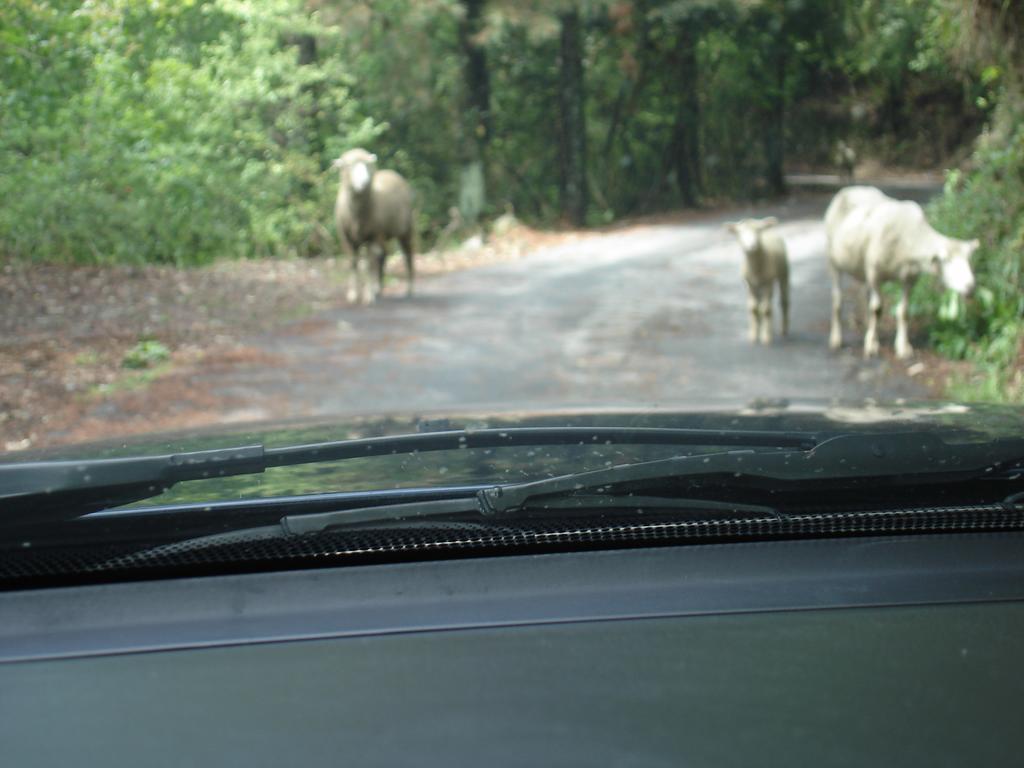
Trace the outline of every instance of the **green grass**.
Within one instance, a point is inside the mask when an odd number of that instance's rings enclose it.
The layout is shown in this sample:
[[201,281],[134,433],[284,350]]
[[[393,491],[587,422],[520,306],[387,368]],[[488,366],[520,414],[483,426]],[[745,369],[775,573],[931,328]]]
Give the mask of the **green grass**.
[[154,381],[170,371],[173,366],[170,362],[164,362],[147,369],[127,372],[119,376],[114,381],[96,385],[89,390],[89,397],[105,397],[124,392],[139,391],[150,385]]

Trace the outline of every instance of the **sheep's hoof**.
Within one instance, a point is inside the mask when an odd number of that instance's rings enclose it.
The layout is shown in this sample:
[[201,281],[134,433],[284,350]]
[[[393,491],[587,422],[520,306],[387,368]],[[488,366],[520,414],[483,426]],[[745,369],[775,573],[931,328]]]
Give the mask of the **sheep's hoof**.
[[913,347],[909,343],[904,345],[897,345],[895,352],[897,358],[903,360],[913,357],[914,353]]
[[353,288],[349,288],[346,294],[346,298],[348,302],[354,304],[358,302],[360,297],[357,291]]

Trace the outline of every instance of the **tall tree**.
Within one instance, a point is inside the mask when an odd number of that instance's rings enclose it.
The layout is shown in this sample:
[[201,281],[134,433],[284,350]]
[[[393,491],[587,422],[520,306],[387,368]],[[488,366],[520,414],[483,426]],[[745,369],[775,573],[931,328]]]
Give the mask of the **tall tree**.
[[464,219],[471,222],[476,221],[486,204],[486,151],[491,132],[490,79],[486,52],[483,42],[485,0],[462,0],[462,15],[459,25],[459,41],[463,58],[464,94],[462,157],[462,167],[460,179],[459,207]]
[[585,98],[580,12],[578,8],[574,6],[559,14],[560,39],[559,48],[559,96],[560,198],[563,217],[577,226],[585,224],[588,203],[587,184]]
[[666,154],[666,166],[674,174],[677,187],[683,204],[688,207],[697,206],[701,191],[700,113],[699,94],[699,70],[697,53],[700,31],[700,20],[697,14],[690,13],[675,21],[676,40],[669,57],[676,84],[677,99],[670,138]]
[[746,25],[745,42],[751,49],[748,59],[748,69],[752,79],[760,84],[761,96],[758,110],[764,160],[764,182],[769,194],[779,194],[785,190],[785,157],[787,112],[791,104],[802,95],[799,84],[810,79],[806,73],[816,72],[820,75],[826,61],[834,58],[834,43],[842,40],[847,0],[762,0],[751,5]]
[[[323,136],[324,132],[321,122],[322,111],[320,105],[322,88],[319,80],[303,85],[302,90],[309,95],[309,104],[303,111],[305,120],[305,124],[299,133],[304,134],[303,141],[313,155],[320,156],[324,150]],[[299,67],[316,67],[319,60],[317,39],[313,34],[305,33],[298,33],[288,37],[287,42],[296,46],[298,63]],[[310,186],[308,180],[305,185]]]

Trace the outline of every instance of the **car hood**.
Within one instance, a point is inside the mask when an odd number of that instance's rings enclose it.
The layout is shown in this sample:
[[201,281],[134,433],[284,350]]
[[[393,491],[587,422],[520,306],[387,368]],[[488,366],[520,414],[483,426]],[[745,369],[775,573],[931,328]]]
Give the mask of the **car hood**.
[[[86,459],[169,453],[258,444],[270,447],[445,430],[524,427],[646,427],[724,430],[769,430],[823,433],[934,431],[955,439],[981,440],[1024,435],[1024,408],[956,403],[910,403],[773,401],[685,408],[632,410],[627,408],[573,411],[487,412],[412,414],[301,421],[212,429],[108,443],[98,443],[4,456],[4,461],[55,459]],[[387,456],[272,469],[258,475],[185,482],[145,504],[161,504],[421,486],[447,486],[520,481],[597,468],[623,462],[663,458],[680,452],[671,446],[576,445],[456,451]]]

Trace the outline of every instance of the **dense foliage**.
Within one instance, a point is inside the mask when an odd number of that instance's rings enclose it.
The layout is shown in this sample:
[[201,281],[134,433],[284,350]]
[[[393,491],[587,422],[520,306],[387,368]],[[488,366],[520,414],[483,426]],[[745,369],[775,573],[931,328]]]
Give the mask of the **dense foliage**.
[[9,256],[68,260],[200,263],[219,256],[297,252],[320,236],[329,186],[321,169],[345,146],[371,142],[378,128],[349,96],[350,79],[336,59],[310,66],[299,65],[294,48],[281,43],[292,33],[330,33],[285,1],[256,3],[111,0],[104,2],[18,0],[6,9],[0,40],[4,83],[0,129],[0,247]]
[[936,227],[950,236],[981,239],[982,246],[973,261],[979,287],[972,302],[960,302],[920,286],[915,293],[912,310],[927,318],[931,339],[939,353],[976,364],[973,372],[953,382],[950,395],[962,399],[1024,401],[1024,180],[1024,51],[1020,48],[1024,26],[1024,6],[995,0],[982,0],[969,4],[946,0],[932,6],[925,24],[925,36],[933,50],[952,52],[954,61],[967,72],[976,73],[979,106],[990,112],[990,120],[965,168],[949,171],[944,194],[931,205],[928,216]]

